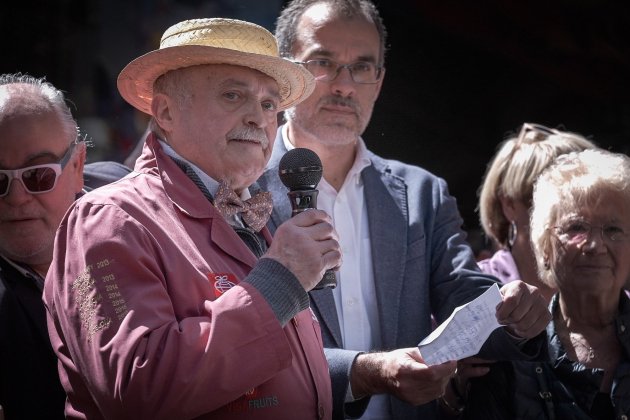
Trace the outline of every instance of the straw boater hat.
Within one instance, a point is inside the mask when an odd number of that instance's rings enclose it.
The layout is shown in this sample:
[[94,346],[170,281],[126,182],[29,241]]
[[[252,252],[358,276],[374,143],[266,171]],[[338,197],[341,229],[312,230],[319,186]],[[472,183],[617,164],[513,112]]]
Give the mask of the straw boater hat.
[[226,64],[243,66],[255,69],[275,79],[278,84],[281,97],[280,109],[284,109],[294,105],[307,98],[313,91],[315,84],[313,76],[301,66],[279,56],[276,40],[272,34],[262,27],[255,24],[239,20],[219,18],[208,18],[183,21],[167,29],[161,39],[160,48],[143,55],[130,62],[120,73],[117,83],[118,89],[123,98],[136,108],[150,115],[153,92],[153,85],[156,79],[171,70],[205,64]]

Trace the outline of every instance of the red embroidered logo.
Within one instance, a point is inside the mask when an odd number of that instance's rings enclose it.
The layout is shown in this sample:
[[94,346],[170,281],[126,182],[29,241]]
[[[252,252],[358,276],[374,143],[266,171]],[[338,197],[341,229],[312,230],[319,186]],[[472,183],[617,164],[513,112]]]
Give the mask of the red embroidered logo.
[[259,394],[259,392],[257,388],[255,387],[245,392],[245,397],[248,398],[254,398],[258,396]]
[[239,283],[235,276],[231,273],[208,273],[208,279],[213,286],[215,297],[217,298],[237,284]]

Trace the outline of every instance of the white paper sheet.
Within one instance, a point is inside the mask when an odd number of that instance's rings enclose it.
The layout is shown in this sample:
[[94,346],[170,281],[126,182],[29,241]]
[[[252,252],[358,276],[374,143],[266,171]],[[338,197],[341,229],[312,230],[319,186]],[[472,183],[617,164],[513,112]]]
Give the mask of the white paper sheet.
[[496,319],[496,306],[502,301],[499,287],[495,284],[474,300],[455,309],[449,318],[440,325],[428,336],[417,345],[427,365],[439,364],[451,360],[459,360],[477,354],[493,330],[501,326]]

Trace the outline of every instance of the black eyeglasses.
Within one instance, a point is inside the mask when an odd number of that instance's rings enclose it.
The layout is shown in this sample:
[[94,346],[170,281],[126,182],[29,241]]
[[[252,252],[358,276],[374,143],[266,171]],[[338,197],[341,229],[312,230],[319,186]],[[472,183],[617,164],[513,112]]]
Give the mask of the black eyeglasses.
[[5,197],[8,193],[10,188],[11,182],[15,179],[19,180],[27,192],[31,194],[41,194],[46,193],[54,189],[58,179],[71,157],[75,146],[78,142],[74,141],[68,148],[59,162],[55,163],[38,165],[12,170],[0,170],[0,197]]
[[338,75],[343,68],[347,68],[350,73],[352,79],[355,83],[366,84],[373,84],[378,82],[382,73],[382,67],[370,62],[362,61],[358,61],[353,63],[342,65],[331,60],[322,58],[318,59],[309,60],[305,62],[295,61],[295,63],[303,65],[308,70],[312,73],[316,80],[326,82],[333,81]]
[[590,238],[593,228],[597,228],[601,233],[603,239],[618,242],[624,241],[630,238],[630,233],[622,227],[610,224],[599,226],[595,226],[588,222],[580,220],[574,220],[565,223],[561,226],[555,226],[554,229],[559,240],[564,243],[571,244],[581,244]]

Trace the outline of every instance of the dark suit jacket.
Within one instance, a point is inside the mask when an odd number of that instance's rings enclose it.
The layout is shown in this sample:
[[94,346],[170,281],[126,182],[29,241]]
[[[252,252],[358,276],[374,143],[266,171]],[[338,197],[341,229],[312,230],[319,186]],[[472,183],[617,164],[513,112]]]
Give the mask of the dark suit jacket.
[[[476,264],[472,250],[465,240],[466,236],[461,228],[463,221],[459,214],[455,200],[449,193],[445,181],[421,168],[382,158],[370,152],[371,165],[362,171],[373,259],[373,268],[384,350],[415,346],[432,331],[431,314],[440,322],[445,321],[455,308],[475,298],[497,281],[494,277],[480,273]],[[344,406],[344,399],[348,386],[350,366],[359,352],[344,349],[332,291],[325,289],[310,292],[313,310],[320,319],[325,350],[331,374],[334,402],[334,418],[362,413],[367,403],[367,398]],[[280,126],[268,167],[259,181],[261,189],[273,192],[274,210],[269,223],[271,231],[291,216],[291,208],[286,194],[288,190],[281,182],[277,174],[279,161],[286,149],[282,140]],[[528,359],[540,353],[542,338],[525,353],[501,330],[496,330],[479,354],[489,358],[510,359]],[[393,419],[424,418],[437,418],[437,403],[414,407],[390,396],[390,412]]]
[[84,186],[87,191],[90,191],[94,189],[108,184],[114,182],[130,173],[132,170],[124,165],[114,161],[99,161],[85,164],[83,173],[84,181]]
[[48,336],[44,304],[42,300],[42,291],[33,278],[24,275],[0,256],[0,403],[3,407],[6,420],[25,419],[64,419],[65,393],[61,386],[57,369],[57,359],[53,352]]

